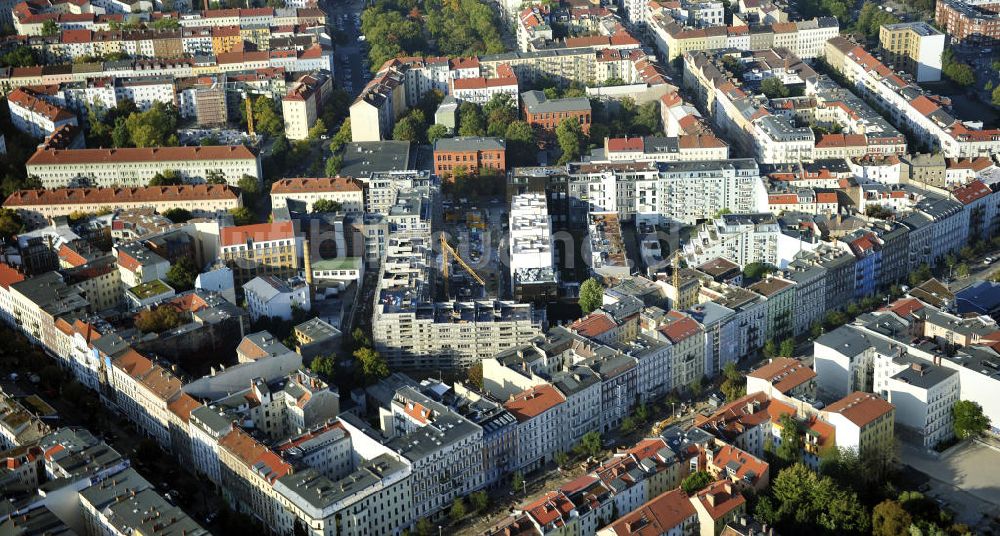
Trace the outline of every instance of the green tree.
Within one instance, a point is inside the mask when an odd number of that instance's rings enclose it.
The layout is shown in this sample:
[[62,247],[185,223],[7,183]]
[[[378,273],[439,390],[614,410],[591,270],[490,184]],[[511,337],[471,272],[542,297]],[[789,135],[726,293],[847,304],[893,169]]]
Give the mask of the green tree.
[[562,451],[558,451],[554,454],[553,459],[558,467],[565,467],[569,460],[569,456],[566,452]]
[[439,139],[444,138],[448,136],[448,128],[441,124],[434,124],[428,128],[426,135],[428,143],[433,144]]
[[511,481],[511,486],[513,490],[518,491],[524,489],[525,483],[524,475],[519,469],[513,473]]
[[898,502],[888,499],[886,499],[874,507],[872,515],[872,532],[873,536],[895,536],[908,533],[912,523],[912,519],[908,512]]
[[127,144],[134,147],[146,148],[177,145],[176,139],[177,125],[179,116],[176,106],[157,101],[150,109],[144,112],[132,112],[125,118],[124,127],[128,137]]
[[481,390],[483,389],[483,367],[481,362],[477,362],[467,369],[467,378],[469,382]]
[[795,463],[800,461],[802,457],[803,441],[803,432],[799,423],[789,414],[785,414],[780,417],[779,422],[781,429],[780,437],[781,441],[777,448],[775,453],[778,458],[787,464]]
[[681,483],[681,488],[690,496],[692,496],[712,483],[714,480],[709,472],[703,471],[697,471],[688,475]]
[[235,225],[239,226],[248,225],[254,222],[254,216],[250,209],[244,206],[228,210],[233,219]]
[[631,416],[627,416],[623,418],[622,423],[620,429],[623,434],[628,434],[634,431],[636,428],[635,420]]
[[960,278],[965,278],[969,277],[970,273],[970,269],[968,263],[959,263],[955,268],[955,275]]
[[787,97],[790,95],[790,91],[784,83],[778,77],[769,77],[761,82],[760,87],[761,92],[770,99]]
[[31,47],[26,45],[21,45],[0,57],[0,65],[7,67],[25,67],[38,65],[39,63],[37,52]]
[[723,370],[724,380],[719,388],[726,397],[726,401],[730,402],[739,398],[746,394],[746,378],[736,367],[734,363],[730,362],[725,365]]
[[774,267],[764,263],[756,262],[751,262],[744,267],[743,274],[744,278],[753,281],[761,280],[764,276],[774,271]]
[[765,357],[770,358],[776,357],[778,352],[778,347],[773,339],[768,339],[765,343],[762,348],[762,353]]
[[967,64],[958,60],[955,56],[952,48],[946,48],[942,56],[942,73],[953,82],[960,86],[967,87],[975,84],[975,74],[972,68]]
[[357,360],[361,367],[361,372],[365,379],[369,384],[373,383],[389,375],[388,365],[380,354],[374,350],[369,348],[360,348],[353,353],[354,358]]
[[248,201],[252,203],[261,192],[260,182],[257,178],[249,175],[244,175],[238,180],[237,185],[245,197],[250,196]]
[[332,138],[329,147],[332,152],[336,153],[347,143],[351,141],[352,137],[351,128],[351,120],[349,116],[343,122],[337,132]]
[[192,213],[186,209],[174,207],[165,211],[162,215],[175,223],[184,223],[192,218]]
[[645,136],[656,134],[661,131],[660,115],[658,103],[656,101],[652,101],[639,106],[633,121],[632,130],[634,135]]
[[696,398],[702,395],[704,389],[702,377],[698,376],[687,385],[687,387],[692,396]]
[[169,169],[165,169],[159,172],[158,172],[149,180],[148,185],[151,186],[162,186],[179,185],[183,184],[183,179],[176,171]]
[[229,184],[225,174],[220,170],[210,170],[206,172],[206,176],[205,178],[206,184],[223,185]]
[[537,141],[534,129],[526,122],[522,120],[515,120],[507,124],[504,136],[507,146],[507,158],[510,166],[522,166],[535,164],[537,156],[538,148]]
[[779,355],[785,357],[793,357],[795,352],[795,338],[785,338],[781,343],[779,351]]
[[310,140],[319,140],[322,136],[327,134],[327,128],[322,118],[317,119],[313,126],[308,130],[307,137]]
[[983,414],[982,407],[977,403],[972,401],[960,400],[955,402],[952,408],[953,422],[953,427],[955,435],[960,439],[982,435],[990,426],[990,418]]
[[10,243],[14,236],[23,231],[24,225],[22,218],[15,210],[7,208],[0,208],[0,235],[6,243]]
[[312,208],[312,213],[334,213],[340,211],[342,208],[342,203],[328,199],[321,199],[314,202]]
[[421,126],[410,114],[397,122],[394,127],[392,136],[394,140],[409,141],[419,142],[423,138],[424,134],[421,130]]
[[931,278],[932,274],[930,266],[926,263],[922,263],[916,271],[910,273],[908,277],[909,283],[913,287],[917,286]]
[[134,320],[135,327],[144,333],[160,333],[178,326],[182,320],[179,312],[173,306],[161,306],[154,309],[144,310],[137,314]]
[[450,517],[453,522],[457,522],[464,518],[466,514],[466,509],[463,498],[457,497],[454,501],[449,513]]
[[284,132],[284,122],[277,112],[277,108],[273,99],[264,96],[260,96],[253,101],[252,108],[255,131],[276,137]]
[[514,102],[510,95],[506,93],[497,93],[491,99],[483,108],[483,112],[486,120],[487,135],[497,137],[503,137],[507,129],[511,123],[518,119],[518,112]]
[[600,433],[596,431],[590,431],[582,436],[579,444],[577,445],[576,450],[582,455],[590,457],[597,457],[602,452],[601,437]]
[[460,136],[483,136],[486,134],[485,119],[481,110],[477,105],[468,101],[464,101],[459,108],[459,125],[458,132]]
[[992,94],[992,103],[996,106],[1000,106],[1000,86],[998,86],[993,89]]
[[562,120],[556,128],[556,139],[562,153],[558,161],[560,165],[578,160],[581,154],[581,147],[584,140],[584,136],[580,125],[578,119],[569,117]]
[[157,30],[173,30],[180,29],[180,24],[177,19],[173,18],[162,17],[162,18],[155,20],[150,23],[150,28]]
[[773,480],[769,494],[759,500],[755,512],[758,518],[766,522],[776,524],[780,532],[792,534],[814,534],[867,533],[870,529],[871,516],[867,513],[855,493],[842,487],[828,477],[821,477],[801,463],[797,463],[781,470]]
[[582,284],[579,292],[578,303],[585,314],[588,314],[601,306],[603,302],[603,298],[604,288],[597,279],[591,277]]
[[486,509],[489,503],[489,498],[488,494],[484,491],[476,491],[469,495],[471,505],[474,511],[481,512]]
[[47,37],[56,35],[60,33],[60,29],[56,22],[52,19],[48,19],[43,22],[41,30],[42,35]]
[[188,291],[194,287],[195,280],[199,273],[199,270],[192,258],[186,256],[179,259],[171,265],[166,275],[166,282],[178,292]]
[[417,521],[416,526],[416,531],[419,536],[432,536],[433,530],[433,525],[427,518],[422,518]]
[[316,356],[309,365],[309,369],[316,373],[325,379],[330,380],[334,378],[336,367],[336,362],[334,356],[330,355],[325,356]]
[[340,155],[333,155],[327,159],[325,166],[325,175],[328,177],[338,177],[343,165],[343,157]]

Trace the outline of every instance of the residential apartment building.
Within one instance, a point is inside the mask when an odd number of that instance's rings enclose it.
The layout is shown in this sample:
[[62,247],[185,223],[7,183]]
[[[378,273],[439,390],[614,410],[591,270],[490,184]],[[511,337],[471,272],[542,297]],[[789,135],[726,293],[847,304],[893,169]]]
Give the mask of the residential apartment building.
[[646,161],[665,162],[688,161],[716,161],[729,159],[729,146],[722,140],[710,134],[698,134],[661,137],[652,136],[629,138],[605,138],[603,158],[608,161]]
[[[332,86],[332,77],[329,71],[318,71],[313,73],[303,75],[291,84],[287,94],[281,99],[282,111],[286,137],[291,140],[302,140],[308,138],[309,132],[322,112],[323,105],[330,95]],[[327,127],[332,128],[333,124]]]
[[68,125],[78,126],[78,121],[76,115],[65,109],[50,103],[45,97],[25,88],[18,88],[6,95],[11,121],[14,127],[23,134],[35,138],[45,138],[51,135],[60,127]]
[[331,178],[304,178],[282,179],[273,182],[271,188],[271,201],[273,207],[284,207],[291,201],[302,203],[304,212],[312,212],[316,201],[323,200],[332,201],[340,205],[340,210],[347,212],[360,213],[365,211],[365,195],[363,183],[356,179],[340,177]]
[[277,222],[222,228],[220,236],[220,261],[233,270],[235,285],[241,286],[258,275],[270,275],[285,278],[297,275],[298,271],[299,244],[292,222]]
[[774,265],[778,265],[778,236],[781,232],[776,219],[772,213],[726,214],[699,227],[696,235],[684,245],[684,253],[689,265],[696,266],[720,257],[730,260],[741,266],[756,262]]
[[555,264],[552,236],[552,227],[544,194],[535,193],[517,195],[511,198],[509,224],[509,261],[511,288],[515,300],[520,301],[555,299],[557,292],[557,274]]
[[39,149],[26,161],[27,172],[38,177],[45,189],[62,188],[76,186],[105,187],[128,187],[145,186],[156,174],[168,169],[176,172],[184,179],[191,182],[204,182],[212,174],[221,173],[229,185],[236,186],[244,175],[259,180],[261,176],[259,157],[246,147],[240,146],[133,148],[51,150]]
[[929,93],[896,74],[861,47],[845,38],[837,37],[826,43],[826,61],[843,75],[859,94],[880,108],[898,128],[912,132],[922,149],[939,150],[947,158],[973,158],[997,153],[1000,149],[1000,129],[979,130],[971,128],[955,117],[949,107],[950,103],[948,99]]
[[686,27],[670,18],[661,15],[652,17],[648,25],[653,40],[664,61],[671,62],[688,52],[733,49],[753,51],[784,47],[803,60],[823,56],[823,43],[839,34],[839,25],[836,19],[831,17],[822,17],[794,22],[775,23],[752,27],[744,26],[717,26],[705,28]]
[[485,173],[503,175],[506,171],[506,145],[504,141],[497,138],[483,137],[459,137],[455,138],[441,138],[434,143],[434,174],[443,178],[452,178],[457,174],[471,176],[481,173]]
[[933,82],[941,80],[942,58],[945,42],[945,34],[923,21],[882,25],[880,29],[879,38],[880,47],[889,56],[885,59],[889,64],[910,74],[918,82]]
[[962,46],[971,48],[995,46],[1000,38],[1000,5],[993,0],[944,0],[935,4],[935,20],[953,40]]
[[520,96],[523,103],[523,112],[526,122],[544,135],[550,137],[554,136],[557,128],[564,120],[571,118],[577,121],[584,135],[588,135],[592,119],[590,100],[584,97],[574,98],[548,99],[542,91],[527,91]]
[[203,184],[174,186],[112,187],[94,188],[60,188],[44,190],[19,190],[8,196],[2,206],[15,210],[32,226],[41,226],[53,218],[74,213],[101,213],[110,211],[149,208],[161,213],[173,208],[186,209],[196,216],[210,216],[243,206],[240,192],[229,185]]

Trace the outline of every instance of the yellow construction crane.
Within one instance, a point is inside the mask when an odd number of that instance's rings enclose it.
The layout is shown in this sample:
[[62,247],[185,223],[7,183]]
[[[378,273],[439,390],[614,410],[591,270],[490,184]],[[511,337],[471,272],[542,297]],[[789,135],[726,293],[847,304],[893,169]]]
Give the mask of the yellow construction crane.
[[449,265],[448,254],[450,253],[464,270],[470,274],[479,284],[485,287],[486,283],[459,255],[446,241],[444,234],[440,234],[440,241],[443,259],[442,264],[442,274],[447,285],[449,274]]

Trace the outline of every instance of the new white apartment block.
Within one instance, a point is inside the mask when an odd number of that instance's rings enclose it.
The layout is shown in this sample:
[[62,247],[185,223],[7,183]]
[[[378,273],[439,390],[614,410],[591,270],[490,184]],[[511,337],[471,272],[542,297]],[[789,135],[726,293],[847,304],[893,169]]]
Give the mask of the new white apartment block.
[[684,254],[690,265],[697,266],[719,257],[724,258],[743,266],[755,262],[776,265],[778,261],[778,240],[781,229],[772,213],[753,213],[751,214],[726,214],[699,227],[696,235],[684,245]]

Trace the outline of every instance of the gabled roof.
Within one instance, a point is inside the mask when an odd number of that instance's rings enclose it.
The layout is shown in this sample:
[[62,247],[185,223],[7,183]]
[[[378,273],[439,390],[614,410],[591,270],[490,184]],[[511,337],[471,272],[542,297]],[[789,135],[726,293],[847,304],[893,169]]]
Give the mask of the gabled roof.
[[775,389],[782,393],[786,393],[792,389],[809,381],[816,377],[816,373],[802,362],[796,359],[780,357],[774,359],[769,363],[749,373],[748,377],[765,380],[772,384]]
[[621,536],[657,536],[671,533],[697,514],[687,495],[680,488],[665,492],[615,521],[607,528],[615,534]]
[[565,402],[566,398],[556,389],[552,385],[545,384],[532,387],[512,396],[508,401],[504,403],[504,407],[521,422],[526,421],[541,414],[557,405]]
[[826,407],[825,412],[840,414],[860,428],[862,428],[878,418],[894,411],[894,405],[872,393],[854,392]]

